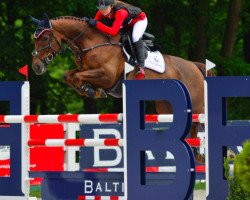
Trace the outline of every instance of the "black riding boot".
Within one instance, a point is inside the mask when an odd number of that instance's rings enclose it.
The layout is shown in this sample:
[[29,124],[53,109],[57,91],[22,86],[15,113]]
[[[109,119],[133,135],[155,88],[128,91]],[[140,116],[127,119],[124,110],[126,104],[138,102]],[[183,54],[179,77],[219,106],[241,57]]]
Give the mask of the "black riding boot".
[[136,77],[137,79],[141,79],[144,78],[145,74],[144,68],[145,58],[144,47],[142,39],[140,39],[140,40],[134,43],[133,44],[135,51],[138,64],[139,65],[135,67],[136,73]]

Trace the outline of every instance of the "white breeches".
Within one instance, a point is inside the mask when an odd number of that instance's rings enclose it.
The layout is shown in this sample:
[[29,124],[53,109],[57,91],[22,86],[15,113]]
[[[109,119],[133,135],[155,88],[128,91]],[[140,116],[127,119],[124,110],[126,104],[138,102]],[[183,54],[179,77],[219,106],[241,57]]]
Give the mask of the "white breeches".
[[143,35],[147,27],[148,23],[147,17],[143,20],[139,21],[135,23],[133,27],[132,38],[133,43],[137,42]]

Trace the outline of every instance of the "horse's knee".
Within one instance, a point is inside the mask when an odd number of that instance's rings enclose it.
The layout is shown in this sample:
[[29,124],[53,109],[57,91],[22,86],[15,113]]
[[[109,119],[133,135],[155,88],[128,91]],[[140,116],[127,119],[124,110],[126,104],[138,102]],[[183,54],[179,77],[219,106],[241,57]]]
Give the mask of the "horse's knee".
[[74,74],[73,78],[73,82],[75,86],[80,87],[81,87],[83,83],[83,79],[80,73],[75,73],[77,74]]
[[71,82],[71,77],[67,72],[65,73],[64,73],[62,77],[64,81],[64,82],[68,83]]
[[63,73],[62,78],[64,81],[65,82],[67,83],[68,81],[68,77],[65,73],[64,75]]
[[75,73],[77,74],[74,74],[73,79],[74,82],[79,82],[81,79],[81,75],[79,73]]

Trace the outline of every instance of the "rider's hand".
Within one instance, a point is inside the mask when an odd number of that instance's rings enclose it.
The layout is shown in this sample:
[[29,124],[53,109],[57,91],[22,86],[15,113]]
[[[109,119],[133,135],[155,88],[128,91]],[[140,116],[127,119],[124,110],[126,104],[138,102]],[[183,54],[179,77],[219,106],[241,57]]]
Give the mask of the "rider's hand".
[[93,19],[90,18],[88,22],[90,24],[88,25],[95,26],[97,25],[97,20]]
[[84,21],[89,22],[90,19],[89,18],[84,16],[83,19]]

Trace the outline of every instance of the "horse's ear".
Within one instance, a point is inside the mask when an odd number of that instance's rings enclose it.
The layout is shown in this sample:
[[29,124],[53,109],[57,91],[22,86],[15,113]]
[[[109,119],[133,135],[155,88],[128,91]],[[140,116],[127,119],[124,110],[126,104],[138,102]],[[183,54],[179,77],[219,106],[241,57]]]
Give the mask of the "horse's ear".
[[49,28],[51,28],[51,24],[48,16],[45,12],[44,15],[44,27]]
[[38,26],[39,25],[41,21],[31,16],[30,16],[33,23]]

